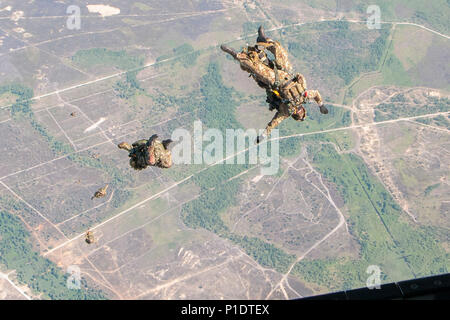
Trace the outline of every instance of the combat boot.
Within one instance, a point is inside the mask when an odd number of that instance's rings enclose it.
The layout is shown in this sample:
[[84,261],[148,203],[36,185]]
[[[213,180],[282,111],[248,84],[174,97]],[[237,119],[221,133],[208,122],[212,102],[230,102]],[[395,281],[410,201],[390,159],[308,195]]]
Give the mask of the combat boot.
[[324,106],[326,105],[320,105],[319,108],[321,113],[324,114],[328,114],[328,109]]
[[257,43],[263,42],[264,43],[271,41],[269,38],[267,38],[264,32],[263,26],[262,25],[258,28],[258,32]]
[[266,133],[264,133],[258,136],[257,137],[255,143],[258,144],[264,140],[267,136]]
[[237,59],[237,52],[231,48],[223,44],[220,47],[222,51],[223,51],[229,54],[235,59]]

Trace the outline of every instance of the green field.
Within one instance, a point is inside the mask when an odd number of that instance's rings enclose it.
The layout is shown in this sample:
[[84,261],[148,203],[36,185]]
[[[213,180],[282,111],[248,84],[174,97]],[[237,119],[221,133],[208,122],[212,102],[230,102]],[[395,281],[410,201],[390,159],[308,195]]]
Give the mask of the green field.
[[87,288],[85,279],[81,281],[81,290],[68,289],[66,284],[69,274],[65,274],[51,261],[41,256],[39,252],[35,250],[34,246],[31,241],[29,232],[28,232],[20,219],[9,212],[26,210],[24,207],[12,200],[4,198],[0,198],[0,202],[3,208],[11,207],[8,211],[0,211],[0,264],[8,270],[14,270],[17,278],[20,283],[26,285],[37,295],[44,299],[84,300],[88,299],[105,299],[104,294],[100,291]]
[[72,56],[72,61],[76,64],[81,66],[85,68],[91,68],[98,65],[113,66],[121,70],[130,70],[135,69],[143,65],[144,61],[143,57],[129,55],[125,50],[115,51],[104,48],[91,48],[93,49],[81,50],[77,51],[73,57]]
[[[366,15],[368,5],[379,5],[382,21],[397,21],[412,22],[425,25],[436,29],[441,32],[446,33],[450,33],[450,27],[448,23],[448,18],[450,14],[450,3],[446,0],[435,0],[431,1],[413,0],[374,0],[369,2],[361,0],[353,0],[351,5],[347,4],[347,10],[357,12]],[[311,7],[329,11],[334,11],[339,8],[344,9],[345,4],[340,5],[342,1],[336,0],[331,1],[321,0],[307,0],[306,3]]]
[[294,272],[300,278],[310,283],[334,290],[363,287],[368,276],[365,271],[369,265],[376,265],[380,267],[383,273],[383,281],[388,282],[449,272],[450,268],[449,260],[450,256],[438,242],[435,232],[430,232],[430,228],[414,226],[401,217],[405,215],[389,194],[377,179],[369,173],[362,159],[352,154],[338,154],[335,149],[327,145],[319,147],[311,146],[309,151],[313,156],[313,163],[326,179],[334,184],[338,189],[345,202],[345,210],[349,215],[348,223],[351,234],[359,241],[361,248],[360,259],[356,260],[340,259],[323,259],[313,260],[305,259],[295,267]]

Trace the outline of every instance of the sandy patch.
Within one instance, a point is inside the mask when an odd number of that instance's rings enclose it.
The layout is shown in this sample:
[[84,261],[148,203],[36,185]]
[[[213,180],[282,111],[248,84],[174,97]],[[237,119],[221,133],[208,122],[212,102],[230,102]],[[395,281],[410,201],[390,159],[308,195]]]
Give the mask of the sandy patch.
[[441,96],[439,92],[437,91],[431,91],[427,94],[432,97],[437,97],[439,98]]
[[103,17],[111,16],[116,15],[120,13],[120,9],[118,8],[107,5],[87,5],[87,7],[90,13],[98,13]]
[[2,9],[0,9],[0,12],[5,11],[11,11],[12,9],[12,7],[10,6],[8,6]]
[[22,11],[16,11],[14,12],[13,12],[10,18],[11,20],[16,22],[21,19],[24,15],[24,12]]
[[263,179],[263,175],[259,175],[255,177],[251,180],[253,183],[256,183],[260,181],[261,179],[262,177]]
[[86,129],[85,128],[84,133],[90,132],[91,131],[95,129],[102,123],[107,119],[103,117],[101,118],[99,118],[101,119]]

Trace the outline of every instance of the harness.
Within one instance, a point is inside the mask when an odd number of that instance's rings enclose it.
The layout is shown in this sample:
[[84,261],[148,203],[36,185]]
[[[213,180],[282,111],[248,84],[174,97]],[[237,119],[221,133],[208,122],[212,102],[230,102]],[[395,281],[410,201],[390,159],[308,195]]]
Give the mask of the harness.
[[[298,86],[288,89],[290,95],[283,94],[288,86],[290,86],[293,82],[298,81],[298,77],[291,74],[291,73],[280,65],[276,59],[270,59],[265,52],[265,47],[261,50],[257,45],[250,50],[256,52],[260,61],[274,70],[275,80],[273,84],[268,87],[267,92],[268,97],[267,102],[271,105],[271,109],[275,108],[278,109],[280,103],[283,103],[287,105],[289,110],[289,114],[292,115],[301,103],[306,100],[306,92],[303,88],[300,91]],[[281,79],[279,72],[280,70],[288,74],[290,78],[289,80]],[[253,77],[257,82],[258,80],[254,73],[250,73],[249,77]],[[279,103],[274,103],[273,97],[279,98]],[[269,92],[273,94],[269,97]]]
[[[296,110],[297,106],[304,102],[300,100],[303,98],[304,100],[307,96],[306,91],[303,89],[302,91],[298,90],[299,86],[295,86],[295,89],[289,89],[290,97],[283,97],[282,94],[286,89],[290,85],[294,82],[298,81],[298,77],[293,75],[283,68],[280,68],[278,63],[277,63],[276,59],[272,60],[268,59],[273,63],[274,68],[273,68],[275,76],[275,80],[273,84],[270,89],[273,94],[278,98],[279,98],[281,102],[286,104],[289,110],[289,114],[292,115]],[[283,82],[279,75],[279,70],[286,72],[291,78]],[[292,90],[296,90],[299,91],[298,94]],[[292,98],[295,97],[295,99]]]

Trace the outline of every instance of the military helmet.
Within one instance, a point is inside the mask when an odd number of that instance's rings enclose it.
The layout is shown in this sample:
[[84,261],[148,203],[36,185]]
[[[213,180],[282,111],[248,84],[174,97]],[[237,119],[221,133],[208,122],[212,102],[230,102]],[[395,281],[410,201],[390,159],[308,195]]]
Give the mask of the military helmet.
[[303,106],[299,106],[301,107],[296,108],[292,114],[292,118],[296,120],[297,121],[303,121],[306,117],[306,111],[304,107]]

